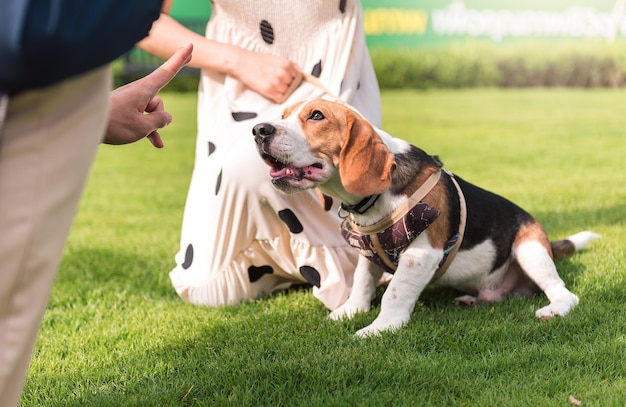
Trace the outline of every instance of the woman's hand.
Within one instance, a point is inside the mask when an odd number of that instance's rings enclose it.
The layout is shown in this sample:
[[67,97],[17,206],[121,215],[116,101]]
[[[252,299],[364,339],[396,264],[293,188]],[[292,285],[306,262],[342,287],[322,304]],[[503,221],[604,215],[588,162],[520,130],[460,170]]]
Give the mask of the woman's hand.
[[300,69],[297,65],[288,59],[283,57],[279,57],[269,54],[254,52],[239,48],[235,55],[235,60],[229,74],[253,90],[270,100],[276,103],[281,102],[293,81],[299,79]]

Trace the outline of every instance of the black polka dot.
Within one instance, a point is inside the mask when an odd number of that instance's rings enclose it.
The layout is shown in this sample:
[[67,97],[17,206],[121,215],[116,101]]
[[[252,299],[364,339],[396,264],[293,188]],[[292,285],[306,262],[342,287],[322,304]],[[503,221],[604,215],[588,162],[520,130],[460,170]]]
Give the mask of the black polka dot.
[[263,39],[266,43],[271,44],[274,42],[274,34],[273,29],[271,25],[268,21],[264,20],[262,20],[260,24],[260,31]]
[[193,261],[193,256],[194,252],[192,244],[189,244],[186,249],[185,256],[185,260],[182,265],[183,269],[188,269],[191,265]]
[[297,234],[303,232],[303,227],[302,225],[294,213],[289,209],[285,209],[278,212],[279,217],[288,227],[291,233]]
[[319,288],[320,286],[321,278],[319,272],[314,268],[310,266],[303,266],[299,268],[300,273],[308,282],[314,286]]
[[322,205],[324,209],[324,210],[328,212],[332,207],[333,203],[333,199],[329,196],[324,194],[322,194],[322,198],[323,200]]
[[346,0],[340,0],[339,5],[339,9],[342,14],[345,12]]
[[322,61],[320,60],[313,68],[311,72],[312,75],[318,78],[319,78],[321,73],[322,67]]
[[249,282],[253,283],[257,281],[262,277],[267,274],[272,274],[274,271],[272,267],[268,265],[267,265],[259,267],[251,266],[248,269]]
[[222,174],[223,170],[220,170],[220,174],[219,172],[216,182],[215,193],[216,196],[218,194],[221,186],[222,176]]
[[209,141],[208,144],[208,154],[209,156],[215,152],[216,146],[213,142]]
[[242,121],[251,119],[257,117],[257,113],[253,112],[232,112],[232,116],[235,121]]
[[360,80],[357,84],[357,90],[359,90],[361,85],[360,82]]

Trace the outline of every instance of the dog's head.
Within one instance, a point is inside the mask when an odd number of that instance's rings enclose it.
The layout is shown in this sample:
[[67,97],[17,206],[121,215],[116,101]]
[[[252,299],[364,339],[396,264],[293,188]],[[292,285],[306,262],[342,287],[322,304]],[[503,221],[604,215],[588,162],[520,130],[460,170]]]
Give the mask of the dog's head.
[[286,108],[281,119],[277,121],[257,124],[253,130],[258,152],[266,163],[271,167],[270,172],[274,186],[287,193],[315,187],[333,190],[340,187],[350,194],[362,197],[381,193],[390,186],[392,172],[395,167],[394,157],[370,123],[354,110],[341,103],[318,99],[306,102],[301,102]]

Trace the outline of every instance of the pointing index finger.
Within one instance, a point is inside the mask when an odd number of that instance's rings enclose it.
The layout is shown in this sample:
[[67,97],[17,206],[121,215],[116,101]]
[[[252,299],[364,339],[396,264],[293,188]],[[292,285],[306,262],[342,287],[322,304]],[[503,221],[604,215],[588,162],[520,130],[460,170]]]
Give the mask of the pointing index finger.
[[192,56],[193,44],[189,43],[180,48],[166,61],[158,68],[149,75],[154,79],[154,84],[159,90],[169,83],[184,66],[190,62]]

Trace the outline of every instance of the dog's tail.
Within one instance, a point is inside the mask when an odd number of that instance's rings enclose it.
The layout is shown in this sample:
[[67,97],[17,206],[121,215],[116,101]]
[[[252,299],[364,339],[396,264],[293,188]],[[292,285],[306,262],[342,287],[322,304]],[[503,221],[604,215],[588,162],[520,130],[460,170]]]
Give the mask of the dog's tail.
[[583,231],[570,236],[562,240],[550,242],[554,258],[557,259],[573,254],[578,251],[585,249],[592,240],[602,237],[600,235],[590,231]]

